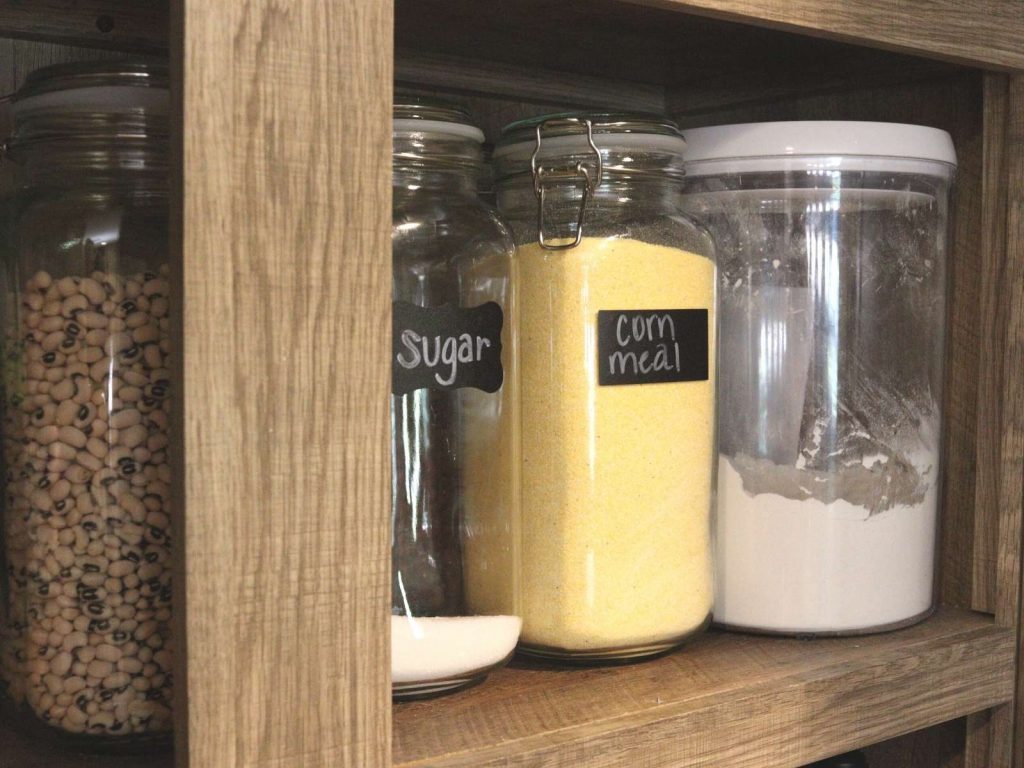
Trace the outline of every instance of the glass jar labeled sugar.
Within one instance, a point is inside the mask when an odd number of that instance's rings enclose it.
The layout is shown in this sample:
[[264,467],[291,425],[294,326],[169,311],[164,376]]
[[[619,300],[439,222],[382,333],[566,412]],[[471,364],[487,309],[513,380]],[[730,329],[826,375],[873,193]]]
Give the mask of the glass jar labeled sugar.
[[531,654],[569,660],[597,661],[641,657],[669,650],[707,625],[712,606],[709,524],[713,468],[714,417],[715,269],[710,238],[678,211],[678,191],[684,142],[674,124],[659,118],[601,114],[548,116],[508,126],[495,152],[499,208],[509,218],[517,244],[513,277],[518,311],[522,496],[521,651]]
[[879,123],[799,122],[726,126],[689,131],[684,206],[710,228],[719,247],[721,335],[716,621],[728,626],[781,633],[852,633],[900,627],[926,617],[932,608],[941,455],[948,201],[956,159],[950,135],[934,128]]
[[393,126],[393,259],[392,448],[392,596],[391,651],[393,696],[401,700],[450,692],[477,682],[512,655],[521,624],[516,605],[517,465],[515,456],[516,390],[515,344],[510,277],[513,246],[509,231],[494,210],[479,200],[476,187],[480,167],[482,132],[470,123],[468,113],[455,106],[405,96],[395,103]]

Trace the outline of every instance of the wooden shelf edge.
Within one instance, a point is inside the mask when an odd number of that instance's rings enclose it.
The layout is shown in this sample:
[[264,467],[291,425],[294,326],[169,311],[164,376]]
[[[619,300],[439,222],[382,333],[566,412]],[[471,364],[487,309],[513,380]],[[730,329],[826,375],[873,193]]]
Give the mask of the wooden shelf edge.
[[623,0],[635,4],[670,9],[725,20],[791,31],[818,37],[944,60],[963,65],[1011,71],[1024,71],[1024,19],[1019,0],[990,0],[983,9],[963,0],[905,0],[897,4],[889,0],[861,0],[851,3],[837,3],[824,0]]
[[16,38],[142,53],[165,53],[168,47],[169,5],[167,0],[58,0],[0,0],[0,37]]
[[394,765],[456,767],[582,765],[599,768],[642,764],[651,768],[722,765],[738,768],[798,766],[850,749],[889,739],[1009,701],[1013,697],[1015,640],[1012,630],[994,626],[991,617],[958,610],[943,610],[926,622],[908,630],[870,637],[805,641],[712,633],[678,653],[649,663],[625,667],[566,671],[526,666],[499,671],[482,687],[444,699],[394,707]]

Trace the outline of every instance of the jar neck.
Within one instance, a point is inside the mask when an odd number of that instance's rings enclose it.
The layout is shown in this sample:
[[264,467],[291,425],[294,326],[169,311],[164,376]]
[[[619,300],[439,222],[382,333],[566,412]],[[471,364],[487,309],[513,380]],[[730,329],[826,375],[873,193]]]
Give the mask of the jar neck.
[[443,168],[395,166],[393,170],[393,194],[397,197],[413,196],[425,192],[441,194],[475,194],[478,181],[478,167],[458,168]]
[[[587,209],[614,209],[617,213],[624,210],[675,212],[678,208],[681,191],[679,177],[664,175],[636,175],[628,176],[606,175],[605,180],[588,196]],[[520,177],[502,182],[498,187],[498,206],[501,211],[514,216],[525,214],[532,216],[536,212],[537,196],[530,178]],[[551,208],[573,208],[582,204],[584,188],[582,184],[567,183],[548,186],[545,191],[545,206]]]

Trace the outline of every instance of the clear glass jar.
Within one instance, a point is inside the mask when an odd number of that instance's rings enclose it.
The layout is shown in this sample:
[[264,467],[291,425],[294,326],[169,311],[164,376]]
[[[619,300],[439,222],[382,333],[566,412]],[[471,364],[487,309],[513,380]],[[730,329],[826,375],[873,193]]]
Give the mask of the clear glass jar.
[[469,123],[468,114],[454,106],[395,99],[393,141],[393,256],[392,459],[393,463],[392,550],[392,679],[395,698],[413,698],[453,691],[476,682],[512,655],[521,627],[517,602],[517,519],[518,499],[516,359],[511,272],[513,245],[506,225],[476,194],[483,134]]
[[949,134],[932,128],[875,123],[799,122],[738,125],[689,131],[684,206],[710,228],[719,250],[721,337],[716,621],[727,626],[778,633],[843,634],[890,629],[918,621],[932,611],[941,454],[948,202],[956,158]]
[[522,472],[522,652],[556,659],[599,662],[643,657],[667,651],[707,626],[712,608],[710,521],[712,499],[715,410],[715,268],[711,238],[679,211],[679,194],[684,143],[675,125],[663,118],[600,114],[571,114],[536,118],[507,126],[495,152],[499,208],[511,224],[517,244],[514,281],[519,332]]
[[8,159],[15,164],[20,183],[8,205],[7,258],[2,275],[4,296],[2,376],[4,486],[0,674],[10,698],[32,714],[25,722],[91,746],[122,746],[166,741],[171,727],[171,530],[168,401],[169,392],[168,183],[167,71],[161,64],[119,61],[57,66],[34,72],[13,100],[14,133],[8,144]]

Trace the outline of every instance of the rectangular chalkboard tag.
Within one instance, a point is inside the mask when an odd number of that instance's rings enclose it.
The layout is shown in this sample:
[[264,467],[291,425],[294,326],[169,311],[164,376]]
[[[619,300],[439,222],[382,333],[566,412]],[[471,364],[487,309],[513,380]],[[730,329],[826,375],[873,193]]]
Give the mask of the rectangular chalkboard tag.
[[707,309],[652,309],[648,310],[602,310],[598,312],[598,328],[599,384],[603,386],[664,383],[709,380],[709,314]]
[[419,389],[448,390],[471,387],[492,393],[500,389],[503,379],[501,334],[504,315],[499,304],[490,302],[471,308],[462,308],[449,304],[437,307],[420,307],[404,301],[393,301],[392,393],[396,395],[403,395]]

